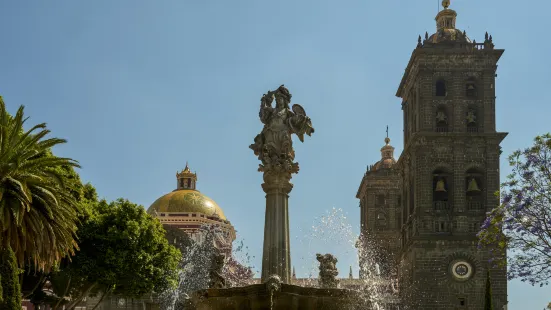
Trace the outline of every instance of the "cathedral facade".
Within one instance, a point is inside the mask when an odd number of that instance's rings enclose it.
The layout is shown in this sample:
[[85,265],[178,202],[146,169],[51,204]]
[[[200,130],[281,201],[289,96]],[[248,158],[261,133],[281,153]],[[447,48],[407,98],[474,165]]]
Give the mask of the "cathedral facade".
[[[408,64],[396,95],[402,99],[404,138],[404,150],[397,162],[382,174],[377,167],[368,169],[358,192],[360,201],[362,231],[387,251],[396,272],[388,275],[397,278],[402,302],[413,309],[483,309],[487,274],[489,270],[492,285],[494,309],[503,309],[507,303],[507,280],[505,268],[497,268],[489,263],[491,258],[488,249],[479,249],[476,235],[488,211],[499,205],[499,198],[495,195],[500,185],[499,172],[500,144],[507,134],[496,131],[495,82],[497,63],[504,51],[494,47],[493,38],[487,34],[482,42],[471,41],[466,33],[455,28],[457,13],[449,7],[449,0],[443,0],[444,9],[436,15],[437,33],[420,38]],[[387,183],[388,189],[379,189]]]

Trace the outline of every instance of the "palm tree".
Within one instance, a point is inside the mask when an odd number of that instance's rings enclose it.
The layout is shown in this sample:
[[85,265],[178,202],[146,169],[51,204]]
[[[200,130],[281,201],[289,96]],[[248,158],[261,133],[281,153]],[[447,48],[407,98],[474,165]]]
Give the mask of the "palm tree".
[[53,146],[65,143],[66,140],[55,138],[45,138],[50,131],[46,129],[46,123],[39,124],[26,131],[22,127],[28,118],[24,118],[24,107],[20,106],[14,117],[10,116],[0,95],[0,250],[11,248],[15,254],[18,265],[21,267],[27,262],[41,269],[51,266],[69,254],[73,254],[77,246],[75,238],[78,210],[79,206],[67,183],[64,170],[79,166],[77,162],[69,158],[54,157],[50,150]]

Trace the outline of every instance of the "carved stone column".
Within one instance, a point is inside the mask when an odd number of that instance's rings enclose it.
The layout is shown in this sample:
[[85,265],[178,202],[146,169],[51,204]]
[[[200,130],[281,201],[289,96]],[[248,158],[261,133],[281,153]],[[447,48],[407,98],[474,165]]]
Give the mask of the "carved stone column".
[[[259,117],[264,126],[262,132],[255,137],[254,142],[250,147],[261,162],[258,169],[263,175],[264,182],[262,186],[266,194],[266,204],[264,242],[261,281],[264,282],[274,275],[279,277],[283,283],[290,283],[291,279],[290,244],[289,232],[288,195],[293,187],[290,181],[293,173],[298,173],[299,165],[294,160],[295,155],[292,145],[292,134],[296,134],[301,142],[304,138],[304,134],[310,136],[314,131],[310,119],[300,105],[294,104],[291,111],[290,107],[291,93],[282,85],[275,91],[270,91],[262,97]],[[273,99],[277,100],[276,105],[272,106]]]
[[291,277],[290,243],[289,232],[288,198],[293,186],[290,182],[291,177],[291,173],[275,173],[265,172],[262,187],[266,194],[266,201],[265,222],[262,266],[261,281],[263,282],[273,275],[278,275],[283,283],[290,283]]

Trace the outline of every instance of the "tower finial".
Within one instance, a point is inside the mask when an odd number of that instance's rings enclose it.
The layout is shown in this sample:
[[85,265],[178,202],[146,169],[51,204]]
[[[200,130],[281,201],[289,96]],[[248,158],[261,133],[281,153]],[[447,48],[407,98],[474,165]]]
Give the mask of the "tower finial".
[[386,136],[385,140],[384,140],[387,145],[390,143],[389,133],[389,129],[387,124],[386,129]]
[[443,0],[442,3],[442,7],[443,5],[444,9],[448,9],[448,8],[450,5],[450,0]]

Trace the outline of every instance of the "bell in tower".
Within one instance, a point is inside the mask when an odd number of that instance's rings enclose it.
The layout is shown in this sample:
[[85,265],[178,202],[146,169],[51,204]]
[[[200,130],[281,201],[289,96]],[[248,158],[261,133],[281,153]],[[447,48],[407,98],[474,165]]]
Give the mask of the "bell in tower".
[[434,191],[437,192],[447,192],[444,178],[441,178],[437,181],[436,186]]
[[468,185],[467,193],[477,193],[481,191],[477,183],[475,178],[472,178]]

